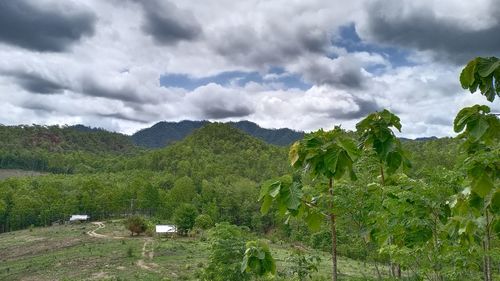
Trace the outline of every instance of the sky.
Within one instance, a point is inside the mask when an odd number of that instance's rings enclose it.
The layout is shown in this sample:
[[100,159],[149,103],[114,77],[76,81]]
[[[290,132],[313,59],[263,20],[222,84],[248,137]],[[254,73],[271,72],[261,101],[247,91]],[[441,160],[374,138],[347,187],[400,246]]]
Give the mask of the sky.
[[[496,0],[346,0],[203,0],[17,0],[0,2],[0,124],[9,125],[27,124],[62,125],[82,124],[130,134],[161,121],[200,120],[225,121],[249,120],[267,128],[288,128],[306,131],[322,128],[329,129],[340,124],[345,129],[353,129],[358,121],[369,113],[387,108],[401,117],[403,127],[401,135],[410,138],[429,136],[453,136],[452,121],[460,108],[478,103],[488,103],[480,94],[471,95],[460,87],[458,77],[463,66],[475,56],[500,56],[500,2]],[[494,111],[500,112],[500,103],[490,104]]]

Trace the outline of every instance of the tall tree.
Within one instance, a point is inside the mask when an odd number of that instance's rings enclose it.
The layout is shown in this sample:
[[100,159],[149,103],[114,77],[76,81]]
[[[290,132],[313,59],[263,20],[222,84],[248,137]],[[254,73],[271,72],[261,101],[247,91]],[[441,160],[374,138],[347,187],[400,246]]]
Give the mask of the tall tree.
[[[261,191],[262,210],[265,214],[273,201],[277,202],[280,212],[292,216],[300,216],[314,229],[318,229],[321,223],[325,218],[329,220],[332,243],[332,280],[337,281],[337,242],[336,215],[334,203],[334,180],[340,180],[347,172],[352,180],[356,179],[353,165],[359,155],[359,151],[354,140],[344,131],[340,127],[336,127],[331,131],[320,130],[307,135],[301,140],[293,144],[289,153],[291,165],[298,170],[308,174],[321,183],[326,179],[327,186],[320,184],[312,193],[304,192],[301,181],[285,177],[277,181],[264,184]],[[313,187],[306,187],[305,191]],[[310,195],[315,193],[316,196]]]

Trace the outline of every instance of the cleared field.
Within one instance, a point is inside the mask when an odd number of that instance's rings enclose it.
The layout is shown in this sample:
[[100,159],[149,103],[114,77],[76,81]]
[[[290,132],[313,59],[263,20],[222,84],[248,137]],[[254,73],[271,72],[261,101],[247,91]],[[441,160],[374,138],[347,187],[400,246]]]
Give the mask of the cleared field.
[[44,173],[33,171],[29,171],[17,169],[0,169],[0,180],[12,177],[18,177],[33,176],[37,176],[44,175]]
[[[66,225],[18,231],[0,235],[0,280],[187,280],[196,280],[196,272],[200,271],[207,264],[209,252],[209,244],[197,238],[164,238],[140,236],[130,237],[120,221],[108,221],[101,224]],[[374,276],[374,268],[349,259],[340,258],[339,264],[342,280],[373,280],[369,277]],[[272,251],[277,261],[278,270],[285,270],[289,265],[285,260],[290,254],[291,246],[272,244]],[[315,252],[322,257],[322,261],[318,275],[319,280],[328,280],[331,261],[326,253]]]

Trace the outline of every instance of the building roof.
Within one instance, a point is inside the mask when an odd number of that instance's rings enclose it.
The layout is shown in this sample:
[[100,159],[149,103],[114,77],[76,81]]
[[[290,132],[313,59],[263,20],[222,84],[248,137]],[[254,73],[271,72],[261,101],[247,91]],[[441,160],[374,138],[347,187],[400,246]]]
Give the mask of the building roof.
[[72,221],[87,220],[91,217],[87,215],[72,215],[69,220]]
[[156,233],[175,233],[176,231],[176,227],[173,225],[156,225]]

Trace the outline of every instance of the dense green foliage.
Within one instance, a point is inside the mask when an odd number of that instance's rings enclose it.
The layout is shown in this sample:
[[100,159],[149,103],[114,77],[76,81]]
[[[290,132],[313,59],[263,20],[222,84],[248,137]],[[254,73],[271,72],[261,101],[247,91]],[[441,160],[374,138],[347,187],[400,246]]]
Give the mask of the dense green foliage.
[[250,275],[244,271],[241,271],[241,261],[244,257],[246,233],[236,226],[226,223],[222,223],[216,225],[210,232],[210,254],[208,266],[204,271],[202,275],[202,280],[211,281],[240,280],[250,280]]
[[174,222],[177,228],[177,232],[182,235],[185,235],[194,227],[196,218],[197,218],[198,214],[197,210],[195,206],[191,204],[181,204],[176,210],[174,214]]
[[[0,182],[0,231],[14,230],[33,225],[49,225],[56,221],[66,220],[71,214],[82,213],[88,214],[95,219],[126,215],[135,212],[170,220],[177,207],[185,203],[195,205],[199,213],[207,214],[215,222],[225,221],[259,230],[267,226],[257,214],[258,203],[247,198],[257,198],[259,182],[265,178],[280,175],[287,170],[285,149],[268,145],[224,124],[213,124],[199,130],[181,142],[161,150],[141,152],[137,155],[111,157],[105,154],[96,165],[104,166],[100,172],[88,172],[71,175],[49,175],[31,178],[13,178]],[[269,159],[283,159],[282,164],[272,163]],[[72,159],[71,166],[79,165],[78,160]]]
[[70,127],[46,126],[32,125],[34,126],[0,126],[0,168],[7,169],[17,168],[21,169],[62,173],[84,172],[108,169],[112,162],[119,162],[126,157],[139,153],[139,149],[134,146],[127,136],[102,130],[96,130],[84,131]]
[[[63,221],[73,214],[89,214],[94,220],[138,214],[154,217],[155,221],[175,222],[183,234],[193,228],[208,229],[211,253],[209,263],[201,275],[206,280],[247,280],[276,270],[265,242],[258,240],[244,244],[249,237],[242,227],[268,237],[273,241],[285,240],[332,252],[335,261],[336,253],[373,264],[380,280],[385,272],[390,272],[393,278],[409,276],[415,280],[492,280],[500,259],[500,190],[500,121],[485,105],[476,105],[461,110],[455,120],[454,129],[460,135],[456,138],[430,139],[415,141],[397,139],[391,129],[402,130],[398,117],[388,111],[375,112],[359,123],[356,132],[345,132],[339,128],[308,134],[288,149],[271,145],[254,138],[227,124],[207,124],[180,141],[158,150],[140,150],[131,145],[126,136],[96,130],[50,127],[1,127],[0,167],[29,169],[59,173],[35,177],[13,178],[0,181],[0,232]],[[479,89],[491,102],[498,93],[497,86],[498,61],[477,59],[462,72],[461,85],[471,90]],[[298,266],[290,275],[305,280],[315,269],[315,260],[307,254],[289,259]],[[287,150],[292,166],[287,164]]]

